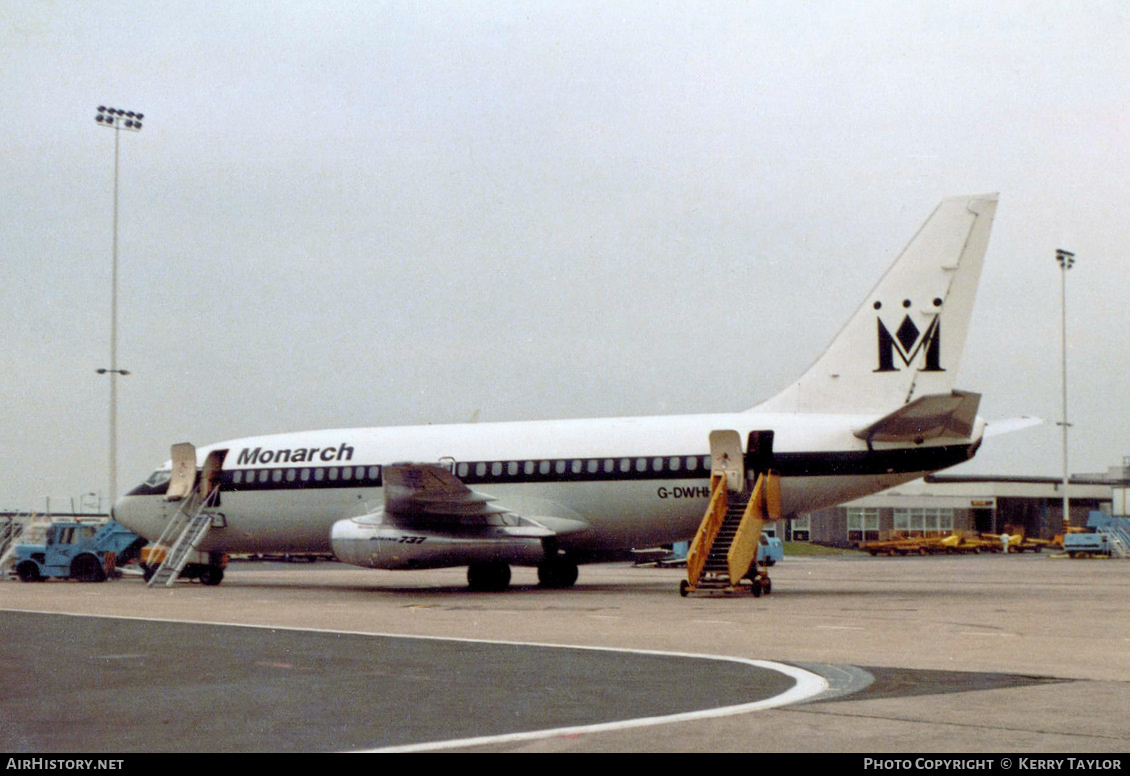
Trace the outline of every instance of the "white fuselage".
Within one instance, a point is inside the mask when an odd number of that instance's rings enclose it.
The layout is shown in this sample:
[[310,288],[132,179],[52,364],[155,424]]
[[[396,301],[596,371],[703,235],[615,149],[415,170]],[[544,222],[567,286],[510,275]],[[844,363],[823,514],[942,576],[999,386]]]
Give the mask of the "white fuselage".
[[[947,198],[936,208],[826,350],[799,379],[751,411],[727,414],[500,423],[317,431],[239,439],[193,451],[188,443],[174,447],[173,499],[193,492],[193,456],[209,495],[219,486],[219,502],[208,501],[212,525],[197,548],[215,552],[336,552],[341,559],[378,569],[468,565],[471,587],[498,588],[509,581],[497,568],[501,563],[537,563],[550,584],[572,584],[576,563],[692,538],[701,522],[710,489],[712,431],[735,431],[718,456],[719,468],[744,455],[746,473],[779,472],[782,515],[813,511],[867,495],[969,459],[980,445],[985,423],[975,418],[980,397],[955,385],[997,200],[995,194]],[[123,524],[153,541],[158,538],[180,505],[166,498],[168,477],[159,471],[116,503],[115,514]],[[194,532],[208,528],[202,518],[188,522]],[[381,471],[390,466],[387,498]]]
[[[709,433],[717,429],[734,429],[745,440],[750,432],[773,431],[772,467],[781,473],[782,515],[813,511],[885,489],[972,457],[984,427],[979,421],[971,440],[942,443],[868,445],[852,433],[875,419],[871,416],[745,413],[518,422],[311,431],[239,439],[198,449],[198,465],[212,451],[224,449],[218,517],[199,550],[235,553],[330,552],[330,531],[335,522],[378,512],[384,504],[380,467],[401,462],[445,463],[471,490],[493,497],[508,510],[542,524],[558,533],[557,547],[584,559],[690,539],[699,526],[709,495],[710,460]],[[120,499],[114,513],[121,523],[152,541],[157,538],[178,506],[165,500],[165,486],[158,475]]]

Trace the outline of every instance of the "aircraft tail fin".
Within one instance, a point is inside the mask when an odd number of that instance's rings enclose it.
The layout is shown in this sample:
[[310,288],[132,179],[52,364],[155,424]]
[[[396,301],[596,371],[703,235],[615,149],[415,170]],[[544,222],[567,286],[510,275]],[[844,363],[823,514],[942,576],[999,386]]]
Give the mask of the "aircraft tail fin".
[[927,395],[951,395],[964,347],[977,287],[997,202],[997,194],[954,197],[942,201],[827,349],[801,377],[776,396],[755,407],[756,411],[818,413],[886,413]]

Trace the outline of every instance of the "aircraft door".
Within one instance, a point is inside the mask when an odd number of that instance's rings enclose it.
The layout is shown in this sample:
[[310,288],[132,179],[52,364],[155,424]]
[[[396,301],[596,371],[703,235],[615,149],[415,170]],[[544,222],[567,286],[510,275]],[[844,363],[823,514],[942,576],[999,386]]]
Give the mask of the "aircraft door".
[[166,501],[179,501],[188,495],[196,484],[196,455],[194,446],[190,443],[178,443],[171,446],[172,466],[170,480],[165,497]]
[[774,431],[769,430],[751,431],[748,436],[745,458],[746,477],[750,484],[754,483],[758,475],[773,469],[773,449]]
[[710,432],[709,438],[711,457],[711,473],[712,481],[715,476],[725,476],[727,489],[734,491],[739,491],[743,490],[741,461],[743,460],[740,435],[734,430],[715,430]]
[[198,493],[203,500],[215,491],[214,495],[208,506],[215,507],[220,505],[220,494],[218,489],[221,481],[222,465],[228,451],[225,449],[211,451],[205,460],[200,479]]

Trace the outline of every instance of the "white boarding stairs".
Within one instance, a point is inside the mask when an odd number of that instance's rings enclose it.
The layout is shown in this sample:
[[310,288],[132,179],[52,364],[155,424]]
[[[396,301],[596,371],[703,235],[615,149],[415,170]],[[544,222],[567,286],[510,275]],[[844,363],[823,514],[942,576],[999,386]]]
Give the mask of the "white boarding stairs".
[[183,443],[172,446],[172,472],[166,497],[167,501],[181,501],[180,505],[155,543],[156,547],[165,549],[161,563],[146,584],[151,587],[157,585],[172,586],[212,526],[214,508],[219,503],[219,488],[218,475],[222,465],[223,453],[212,452],[208,457],[198,479],[195,448],[191,444]]
[[1111,546],[1112,557],[1122,558],[1124,559],[1130,557],[1130,520],[1125,517],[1112,517],[1109,523],[1099,530],[1107,535]]
[[18,543],[24,530],[25,523],[21,516],[13,516],[0,523],[0,569],[6,569],[15,547]]
[[51,522],[51,516],[28,512],[11,516],[0,528],[0,573],[7,573],[16,561],[16,547],[21,544],[45,544],[46,528]]
[[180,507],[171,519],[156,543],[159,547],[168,547],[161,563],[148,582],[148,586],[164,585],[169,587],[174,583],[203,538],[211,527],[213,517],[210,507],[214,505],[219,487],[212,489],[204,498],[194,491],[191,497],[183,501]]
[[1124,559],[1130,557],[1130,552],[1120,533],[1110,532],[1108,536],[1111,546],[1112,556]]

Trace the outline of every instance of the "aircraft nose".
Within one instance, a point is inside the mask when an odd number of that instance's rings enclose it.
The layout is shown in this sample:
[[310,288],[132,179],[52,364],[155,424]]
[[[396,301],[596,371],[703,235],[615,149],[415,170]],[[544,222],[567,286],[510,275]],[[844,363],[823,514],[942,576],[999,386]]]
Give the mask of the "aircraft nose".
[[122,496],[117,499],[111,507],[110,512],[111,518],[127,528],[133,529],[129,523],[131,517],[130,510],[126,507],[125,503],[128,496]]
[[153,520],[147,518],[146,501],[153,500],[127,495],[119,498],[111,508],[111,517],[126,528],[142,536],[152,539],[149,535],[152,531],[153,525]]

